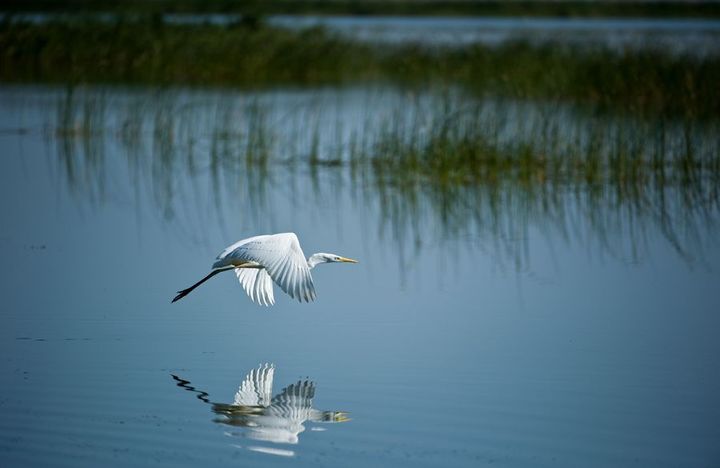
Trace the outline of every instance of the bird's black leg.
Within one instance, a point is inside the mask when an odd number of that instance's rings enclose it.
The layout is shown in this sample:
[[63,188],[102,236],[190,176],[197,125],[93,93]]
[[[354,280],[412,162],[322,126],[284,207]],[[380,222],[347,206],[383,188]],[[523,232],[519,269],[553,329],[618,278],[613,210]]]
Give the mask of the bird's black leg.
[[217,274],[221,272],[227,271],[235,267],[228,267],[230,268],[218,269],[214,270],[205,277],[193,285],[189,287],[178,292],[171,302],[173,303],[184,297],[194,290],[197,287]]

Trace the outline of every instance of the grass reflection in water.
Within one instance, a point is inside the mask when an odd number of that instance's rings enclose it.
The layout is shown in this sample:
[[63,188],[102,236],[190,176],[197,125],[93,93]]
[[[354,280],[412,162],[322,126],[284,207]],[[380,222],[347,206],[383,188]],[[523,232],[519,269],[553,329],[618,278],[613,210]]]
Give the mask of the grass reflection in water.
[[529,261],[528,234],[531,229],[636,261],[642,258],[648,236],[658,231],[681,257],[692,264],[700,260],[703,246],[714,237],[720,206],[720,134],[717,121],[627,117],[592,113],[556,103],[499,99],[474,100],[455,90],[420,95],[395,92],[387,89],[246,94],[161,91],[117,93],[100,88],[69,89],[57,101],[56,121],[48,125],[49,143],[55,144],[70,190],[95,202],[102,201],[107,177],[104,152],[112,147],[126,158],[135,190],[146,186],[161,214],[168,220],[197,215],[200,223],[208,216],[197,202],[209,189],[217,214],[225,207],[240,204],[246,217],[268,212],[279,196],[326,204],[349,192],[369,216],[377,216],[380,236],[389,234],[404,248],[422,249],[423,242],[468,241],[469,246],[488,251],[501,263],[524,269]]

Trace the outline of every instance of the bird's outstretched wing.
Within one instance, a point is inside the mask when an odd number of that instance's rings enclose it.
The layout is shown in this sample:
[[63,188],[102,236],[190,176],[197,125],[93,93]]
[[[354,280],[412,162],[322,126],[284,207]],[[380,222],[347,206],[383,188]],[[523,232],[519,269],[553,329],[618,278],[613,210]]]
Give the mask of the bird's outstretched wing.
[[270,277],[265,269],[249,268],[236,268],[235,273],[243,288],[253,302],[266,306],[270,306],[274,304],[274,296],[272,282]]
[[212,268],[218,268],[230,265],[236,265],[242,262],[254,262],[264,267],[274,282],[285,292],[293,298],[303,302],[309,302],[315,299],[316,295],[313,281],[308,264],[297,237],[294,233],[282,233],[278,234],[257,236],[239,241],[225,249],[219,256]]
[[266,407],[270,405],[272,388],[274,373],[274,365],[265,363],[261,365],[257,368],[250,371],[242,382],[235,396],[233,404],[237,406],[259,406]]
[[312,401],[315,391],[315,386],[313,382],[308,380],[299,381],[286,387],[278,394],[272,398],[270,407],[267,410],[268,413],[285,418],[304,421],[308,419],[312,406]]

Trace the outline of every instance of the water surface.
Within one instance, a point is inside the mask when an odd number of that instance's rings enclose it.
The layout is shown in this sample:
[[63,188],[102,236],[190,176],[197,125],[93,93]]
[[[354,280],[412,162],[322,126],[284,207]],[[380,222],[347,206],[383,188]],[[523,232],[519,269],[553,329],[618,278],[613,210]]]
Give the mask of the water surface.
[[697,52],[696,47],[717,49],[720,30],[720,21],[708,19],[611,18],[564,18],[542,17],[537,18],[467,17],[339,16],[279,16],[270,17],[271,24],[294,28],[322,26],[360,40],[383,43],[410,43],[455,45],[478,43],[495,45],[514,40],[529,40],[533,42],[608,46],[619,49],[643,47],[663,47],[680,52]]
[[[720,376],[717,371],[720,250],[716,182],[639,184],[630,192],[609,181],[594,192],[568,181],[451,185],[383,178],[352,162],[351,142],[406,108],[415,122],[413,111],[432,104],[407,105],[407,94],[387,90],[285,90],[256,94],[211,91],[98,88],[88,89],[5,87],[0,94],[0,141],[4,158],[0,184],[0,250],[4,263],[0,336],[0,459],[2,466],[277,466],[288,461],[301,466],[671,466],[710,467],[720,462]],[[359,259],[359,265],[321,265],[313,272],[319,299],[310,305],[294,303],[276,288],[277,305],[268,309],[250,303],[231,274],[217,277],[176,304],[169,303],[175,292],[207,274],[215,254],[237,239],[261,233],[296,231],[307,255],[323,250]],[[258,441],[249,429],[218,422],[232,402],[248,372],[264,363],[275,363],[273,395],[294,382],[313,382],[313,408],[347,413],[351,420],[340,424],[304,424],[294,439]],[[533,140],[542,127],[513,120],[512,115],[536,115],[540,123],[552,118],[568,152],[598,120],[568,108],[549,111],[536,103],[514,103],[498,114],[491,100],[486,115],[506,117],[494,130],[500,141]],[[710,133],[698,127],[692,144],[712,158],[716,147]],[[607,117],[607,132],[639,124]],[[682,140],[669,123],[667,141],[670,154]]]

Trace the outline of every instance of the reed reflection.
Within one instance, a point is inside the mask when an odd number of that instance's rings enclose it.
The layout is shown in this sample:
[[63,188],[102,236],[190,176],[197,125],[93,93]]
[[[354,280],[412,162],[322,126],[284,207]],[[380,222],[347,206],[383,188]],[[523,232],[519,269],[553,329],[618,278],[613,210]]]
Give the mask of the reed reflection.
[[[419,255],[426,244],[453,244],[490,253],[498,263],[522,270],[528,267],[531,255],[526,240],[531,231],[538,231],[549,240],[571,241],[625,260],[642,261],[648,236],[658,232],[681,258],[692,264],[702,258],[705,245],[715,239],[720,210],[720,122],[713,120],[679,120],[590,113],[562,103],[484,99],[476,101],[454,93],[405,94],[391,89],[243,94],[229,92],[149,91],[116,94],[90,88],[80,91],[69,89],[58,103],[57,121],[49,125],[69,190],[92,202],[103,198],[111,159],[103,153],[112,151],[128,162],[128,185],[134,188],[137,206],[147,206],[148,197],[164,220],[180,224],[191,237],[202,236],[208,224],[223,226],[229,213],[241,213],[244,220],[262,219],[270,226],[277,204],[320,206],[343,212],[350,197],[372,234],[394,239],[399,260]],[[257,231],[267,227],[252,225],[245,228]]]
[[[287,386],[273,396],[274,365],[265,363],[250,371],[241,382],[232,403],[216,403],[211,401],[208,393],[199,390],[192,386],[190,381],[172,375],[178,386],[196,394],[198,399],[212,406],[213,413],[218,416],[213,421],[233,428],[224,433],[230,437],[274,444],[296,445],[300,442],[299,435],[306,430],[306,424],[312,424],[311,430],[323,430],[318,424],[345,422],[350,420],[348,413],[341,411],[324,411],[313,407],[316,385],[310,379],[300,380]],[[243,443],[235,446],[253,451],[283,456],[294,456],[294,451],[271,446],[254,445]]]

